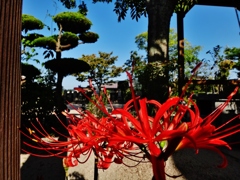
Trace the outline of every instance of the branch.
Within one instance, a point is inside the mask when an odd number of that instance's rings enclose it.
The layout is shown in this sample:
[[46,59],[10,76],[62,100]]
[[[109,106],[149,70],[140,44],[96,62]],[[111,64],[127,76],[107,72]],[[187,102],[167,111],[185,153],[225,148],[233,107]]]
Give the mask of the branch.
[[63,49],[61,50],[71,47],[71,44],[66,44],[68,45],[60,45],[60,49]]
[[61,52],[61,42],[60,42],[62,35],[62,26],[63,25],[59,24],[59,32],[58,39],[56,45],[56,52]]

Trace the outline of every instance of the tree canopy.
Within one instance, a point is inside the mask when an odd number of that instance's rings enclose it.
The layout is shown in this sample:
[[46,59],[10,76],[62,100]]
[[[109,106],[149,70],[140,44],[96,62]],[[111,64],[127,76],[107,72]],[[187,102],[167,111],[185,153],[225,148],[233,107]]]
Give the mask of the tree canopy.
[[240,48],[235,47],[229,48],[231,47],[227,47],[226,49],[225,47],[224,54],[226,55],[226,59],[228,59],[233,61],[235,62],[230,64],[235,66],[232,67],[235,68],[239,71],[237,72],[238,76],[239,79],[240,75]]
[[66,31],[71,32],[77,34],[83,33],[84,32],[90,29],[92,23],[88,18],[87,20],[86,16],[78,12],[62,12],[53,17],[54,23],[55,21],[58,25],[58,26],[60,30],[60,24],[62,27],[62,31]]
[[72,74],[82,72],[87,71],[91,68],[90,67],[88,63],[84,61],[80,61],[73,58],[62,58],[61,61],[54,59],[50,60],[45,63],[44,64],[46,68],[52,70],[54,72],[63,74],[64,77]]
[[[186,38],[184,41],[184,55],[185,63],[187,67],[187,69],[185,69],[185,73],[189,73],[195,66],[200,60],[198,59],[198,55],[200,51],[203,48],[200,46],[193,46]],[[170,29],[169,38],[169,64],[176,64],[173,66],[176,66],[177,60],[178,59],[177,34],[175,30],[174,29]],[[143,50],[147,51],[147,44],[148,36],[148,32],[143,32],[135,37],[135,42],[139,50]]]
[[[126,67],[130,67],[132,63],[134,66],[134,76],[142,85],[143,83],[143,90],[147,92],[145,93],[151,92],[151,89],[144,88],[145,87],[146,87],[149,82],[149,78],[145,75],[146,71],[150,73],[150,71],[155,72],[152,76],[156,76],[159,74],[164,74],[164,72],[163,65],[164,67],[169,69],[169,86],[174,87],[178,86],[176,84],[178,78],[177,76],[178,72],[177,69],[178,65],[177,62],[178,56],[177,37],[177,33],[173,30],[175,29],[170,29],[169,40],[169,61],[165,63],[166,64],[156,62],[151,65],[152,66],[148,65],[147,66],[146,57],[141,56],[135,51],[131,53],[131,57],[125,64]],[[184,52],[185,60],[185,75],[187,76],[191,74],[191,71],[200,61],[198,57],[198,53],[200,52],[201,48],[201,46],[193,46],[189,41],[185,39],[184,41],[185,43],[185,54]],[[135,42],[139,50],[143,50],[147,52],[147,44],[148,32],[143,32],[135,37]]]
[[[78,12],[62,12],[53,17],[54,22],[56,22],[58,26],[59,30],[59,33],[54,35],[49,36],[45,36],[41,35],[35,33],[24,36],[26,42],[27,41],[31,43],[26,44],[30,47],[39,47],[49,49],[47,50],[60,51],[69,50],[76,47],[81,43],[92,43],[96,42],[99,37],[96,33],[88,31],[91,28],[92,22],[88,19],[82,14]],[[32,24],[40,23],[41,21],[33,17],[34,16],[24,14],[23,17],[25,24],[31,24],[28,26],[32,27],[33,25]],[[32,30],[28,27],[27,31],[28,30]],[[28,17],[30,18],[25,18]]]
[[96,54],[88,55],[84,55],[79,59],[87,62],[90,66],[91,68],[89,72],[85,73],[77,74],[77,80],[81,81],[85,81],[86,80],[91,79],[93,83],[97,86],[99,90],[101,90],[101,86],[104,84],[111,82],[112,78],[119,76],[123,71],[122,67],[119,67],[115,66],[115,64],[117,60],[118,57],[116,56],[112,56],[113,53],[111,52],[112,53],[99,52],[99,56],[95,55]]
[[27,33],[27,31],[32,30],[36,30],[43,29],[44,27],[44,26],[43,22],[33,16],[25,14],[23,14],[22,17],[22,31],[26,31],[24,32]]

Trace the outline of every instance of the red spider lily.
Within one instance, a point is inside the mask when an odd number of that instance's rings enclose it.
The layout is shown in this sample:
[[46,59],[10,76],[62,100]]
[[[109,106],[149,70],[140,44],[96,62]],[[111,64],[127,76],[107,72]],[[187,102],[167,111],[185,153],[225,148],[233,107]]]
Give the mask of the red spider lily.
[[[237,93],[238,89],[239,88],[235,88],[235,89],[229,96],[226,102],[221,105],[214,111],[206,117],[203,119],[200,117],[194,118],[197,120],[196,121],[193,125],[191,121],[189,124],[189,129],[187,133],[190,136],[194,139],[195,143],[195,147],[199,148],[208,149],[217,152],[223,159],[223,163],[218,167],[225,167],[227,166],[227,162],[226,158],[217,147],[222,146],[224,146],[230,149],[232,149],[231,148],[228,143],[223,140],[223,138],[225,138],[237,133],[240,132],[240,124],[235,125],[228,128],[225,128],[226,125],[232,121],[238,118],[239,118],[240,115],[235,116],[234,118],[228,121],[219,127],[217,129],[212,123],[221,113],[230,101],[235,94]],[[177,148],[178,149],[193,147],[193,143],[188,140],[189,139],[183,138],[181,142],[179,144]],[[225,129],[221,131],[220,132],[221,129]]]
[[[240,116],[238,116],[219,127],[215,127],[212,123],[220,114],[232,98],[237,93],[238,87],[229,96],[226,102],[219,106],[217,109],[204,119],[201,118],[199,110],[195,102],[190,98],[185,102],[182,96],[169,98],[165,103],[161,104],[154,100],[148,100],[145,98],[136,97],[133,88],[131,75],[128,73],[132,95],[132,99],[125,104],[123,108],[114,109],[110,114],[104,104],[101,100],[101,96],[95,95],[96,102],[88,98],[93,103],[106,115],[103,117],[97,117],[89,111],[81,112],[81,118],[74,117],[65,113],[70,120],[67,129],[69,133],[68,141],[59,141],[52,139],[49,135],[43,128],[40,130],[36,129],[41,135],[48,138],[51,142],[44,141],[33,133],[32,134],[33,137],[26,135],[38,142],[39,147],[24,143],[28,145],[41,150],[45,150],[50,153],[48,156],[59,156],[65,158],[65,164],[69,166],[74,166],[78,164],[78,158],[81,156],[87,156],[86,161],[93,151],[98,160],[98,168],[107,169],[112,162],[119,163],[124,163],[122,158],[127,158],[139,162],[146,158],[152,163],[153,173],[156,180],[165,180],[164,163],[174,151],[184,148],[194,148],[197,153],[199,148],[209,149],[216,152],[223,157],[223,163],[219,166],[224,168],[227,164],[226,159],[218,148],[220,146],[231,147],[223,139],[240,131],[239,124],[228,128],[224,128],[227,124]],[[68,152],[67,156],[62,155],[63,152]],[[84,90],[77,88],[80,92],[84,93]],[[147,109],[151,106],[152,112]],[[194,108],[190,109],[190,104]],[[189,114],[189,118],[185,117]]]

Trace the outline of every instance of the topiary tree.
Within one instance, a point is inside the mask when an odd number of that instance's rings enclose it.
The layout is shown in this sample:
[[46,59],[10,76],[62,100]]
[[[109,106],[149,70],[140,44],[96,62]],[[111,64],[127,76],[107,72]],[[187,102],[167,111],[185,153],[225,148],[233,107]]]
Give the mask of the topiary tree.
[[[64,135],[67,131],[62,127],[57,119],[51,115],[54,109],[64,124],[66,123],[65,118],[61,113],[66,107],[62,97],[62,84],[63,78],[71,74],[78,73],[89,70],[90,66],[84,61],[72,58],[61,58],[62,51],[71,49],[76,47],[80,44],[87,43],[93,43],[97,41],[99,35],[88,31],[92,24],[85,16],[79,13],[69,12],[63,12],[53,17],[53,20],[57,23],[59,30],[58,34],[50,36],[46,36],[36,33],[27,33],[31,30],[40,29],[45,26],[40,20],[30,15],[23,15],[23,32],[22,41],[24,52],[23,50],[24,56],[27,47],[31,48],[30,55],[26,57],[32,58],[35,54],[31,52],[35,52],[35,48],[42,48],[46,49],[43,54],[45,58],[54,58],[44,63],[45,67],[49,70],[50,74],[44,77],[39,77],[33,81],[27,81],[23,84],[22,89],[23,98],[26,94],[31,94],[31,100],[27,102],[24,97],[23,99],[26,103],[22,105],[23,112],[22,117],[33,119],[37,116],[48,130],[51,131],[52,124],[48,124],[54,121],[54,127]],[[52,82],[54,81],[52,72],[58,75],[54,85]],[[46,118],[51,118],[51,121],[45,121]],[[57,87],[53,90],[53,85]]]
[[[24,14],[22,16],[22,44],[21,61],[22,59],[21,68],[21,74],[26,78],[21,83],[21,123],[22,127],[29,126],[36,121],[34,121],[37,117],[50,134],[51,132],[52,134],[51,123],[55,124],[59,123],[56,118],[52,113],[56,104],[54,100],[54,94],[53,87],[55,86],[54,77],[55,73],[51,71],[46,71],[47,73],[43,75],[40,70],[33,65],[29,64],[31,59],[39,63],[41,62],[34,57],[38,54],[35,47],[33,47],[32,41],[39,37],[43,37],[43,35],[36,33],[31,33],[34,29],[34,31],[43,29],[45,25],[38,19],[33,16]],[[23,139],[21,140],[26,141],[26,139]],[[24,127],[22,131],[25,131]],[[24,136],[20,137],[24,138]]]
[[78,12],[62,12],[53,17],[53,21],[57,24],[58,28],[58,34],[50,36],[46,36],[36,35],[29,45],[31,47],[38,47],[46,49],[44,53],[44,57],[47,58],[54,57],[55,52],[55,58],[48,61],[44,63],[46,68],[51,70],[57,73],[56,92],[56,99],[58,106],[58,110],[63,110],[64,107],[62,101],[62,84],[63,78],[71,74],[78,73],[85,71],[89,71],[90,67],[85,61],[81,61],[73,58],[61,58],[62,51],[68,50],[72,49],[76,47],[80,44],[89,43],[95,43],[99,37],[98,34],[89,31],[92,24],[90,20],[86,18],[86,16]]

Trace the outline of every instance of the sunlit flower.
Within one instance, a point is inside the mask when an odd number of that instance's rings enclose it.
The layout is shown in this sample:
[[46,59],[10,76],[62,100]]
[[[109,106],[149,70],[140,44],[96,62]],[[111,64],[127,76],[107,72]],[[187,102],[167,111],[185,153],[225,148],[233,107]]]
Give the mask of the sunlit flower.
[[[24,143],[34,148],[47,151],[49,156],[56,156],[63,157],[64,161],[67,166],[75,166],[79,163],[85,163],[79,161],[80,156],[85,156],[87,161],[92,152],[98,160],[98,168],[106,169],[114,162],[119,164],[124,163],[123,159],[126,158],[139,162],[148,159],[152,164],[153,171],[155,180],[165,180],[164,162],[177,150],[184,148],[194,148],[197,153],[200,148],[208,149],[216,152],[223,157],[223,162],[219,167],[225,167],[227,162],[225,157],[217,147],[224,146],[230,149],[229,144],[222,139],[240,131],[239,124],[231,127],[225,128],[228,123],[238,118],[238,116],[218,127],[213,126],[213,122],[222,112],[232,98],[238,92],[238,87],[230,94],[226,102],[221,105],[209,115],[202,120],[199,110],[195,102],[190,97],[186,100],[182,96],[169,98],[165,103],[161,104],[154,100],[148,100],[145,98],[136,97],[133,87],[131,75],[128,73],[132,95],[132,99],[125,104],[123,108],[113,109],[110,114],[102,101],[102,97],[95,93],[95,101],[89,99],[95,106],[103,112],[104,117],[98,117],[87,110],[83,112],[79,110],[80,118],[64,113],[69,120],[69,124],[66,128],[69,133],[66,141],[60,141],[56,140],[49,135],[40,124],[41,129],[35,128],[35,130],[50,141],[46,141],[39,137],[31,129],[29,131],[31,135],[26,135],[40,146],[36,146],[26,143]],[[77,90],[85,94],[82,89],[77,88]]]

